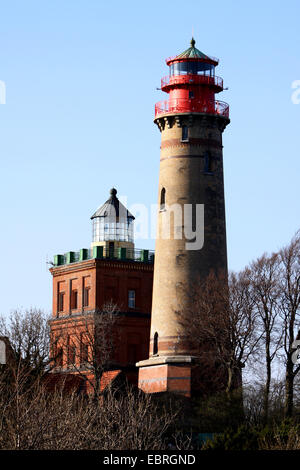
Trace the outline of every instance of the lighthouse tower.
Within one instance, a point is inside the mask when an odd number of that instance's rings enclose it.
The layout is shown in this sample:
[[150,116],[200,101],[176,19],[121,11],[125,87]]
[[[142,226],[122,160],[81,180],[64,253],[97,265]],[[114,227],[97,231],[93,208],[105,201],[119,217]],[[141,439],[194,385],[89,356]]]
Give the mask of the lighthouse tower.
[[166,59],[170,75],[161,79],[161,89],[169,95],[167,100],[155,104],[155,121],[161,133],[161,144],[158,207],[158,228],[156,244],[149,359],[138,363],[139,371],[139,387],[148,393],[169,391],[189,397],[192,393],[193,367],[197,360],[190,348],[183,324],[179,320],[178,311],[193,308],[189,295],[199,279],[203,279],[211,272],[227,274],[226,233],[223,173],[222,133],[229,122],[229,106],[225,103],[215,99],[215,95],[223,90],[223,80],[215,75],[215,69],[218,64],[218,59],[206,55],[195,47],[195,40],[191,39],[191,47],[175,57]]

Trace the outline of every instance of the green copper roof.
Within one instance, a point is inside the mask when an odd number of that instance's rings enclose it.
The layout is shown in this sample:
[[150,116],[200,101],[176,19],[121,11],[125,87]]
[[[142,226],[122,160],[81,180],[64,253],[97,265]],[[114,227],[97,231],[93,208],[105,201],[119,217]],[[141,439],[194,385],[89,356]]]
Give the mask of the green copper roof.
[[186,58],[191,59],[195,58],[200,59],[210,59],[209,57],[196,48],[195,47],[195,41],[193,37],[190,43],[191,45],[192,46],[180,54],[175,57],[175,59],[184,59]]

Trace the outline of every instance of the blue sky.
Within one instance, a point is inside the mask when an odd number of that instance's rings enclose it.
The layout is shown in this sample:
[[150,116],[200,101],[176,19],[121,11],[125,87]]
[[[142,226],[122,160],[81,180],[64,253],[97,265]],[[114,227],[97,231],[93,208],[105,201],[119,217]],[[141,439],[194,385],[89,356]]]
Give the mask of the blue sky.
[[[89,246],[91,241],[90,215],[107,199],[110,187],[115,186],[120,194],[127,196],[129,206],[136,203],[156,204],[158,181],[160,134],[153,123],[154,103],[164,98],[164,94],[156,89],[160,84],[160,78],[168,73],[164,58],[181,52],[188,47],[193,30],[197,47],[204,52],[221,58],[217,73],[228,87],[219,97],[231,105],[231,123],[224,132],[224,164],[229,268],[238,270],[265,251],[275,251],[288,241],[299,227],[300,166],[299,149],[300,106],[292,103],[292,81],[300,79],[299,23],[300,5],[298,1],[184,1],[160,2],[114,1],[1,1],[1,18],[0,79],[6,83],[6,105],[0,105],[1,231],[1,280],[0,314],[7,314],[13,308],[35,306],[51,311],[51,277],[47,270],[46,259],[51,259],[54,254]],[[153,239],[138,242],[139,247],[154,248]]]

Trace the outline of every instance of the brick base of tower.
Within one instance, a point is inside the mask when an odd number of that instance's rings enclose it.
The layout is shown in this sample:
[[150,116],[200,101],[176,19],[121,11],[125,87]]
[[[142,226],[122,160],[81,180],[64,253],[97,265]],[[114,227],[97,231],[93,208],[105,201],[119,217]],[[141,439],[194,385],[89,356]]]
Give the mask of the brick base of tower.
[[193,368],[196,358],[192,356],[166,356],[164,357],[153,357],[147,360],[137,363],[137,367],[139,367],[139,374],[138,385],[140,389],[147,393],[169,392],[175,394],[187,397],[191,397]]

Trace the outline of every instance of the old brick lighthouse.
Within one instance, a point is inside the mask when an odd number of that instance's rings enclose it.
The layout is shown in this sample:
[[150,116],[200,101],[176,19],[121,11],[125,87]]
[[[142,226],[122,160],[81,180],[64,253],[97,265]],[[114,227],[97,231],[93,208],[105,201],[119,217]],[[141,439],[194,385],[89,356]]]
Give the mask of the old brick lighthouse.
[[[178,308],[191,310],[192,306],[189,296],[189,288],[199,278],[205,278],[210,271],[227,273],[227,260],[222,148],[222,133],[229,122],[229,105],[215,99],[215,94],[223,91],[223,80],[215,75],[215,69],[218,64],[218,60],[204,54],[196,48],[194,38],[190,48],[175,57],[166,59],[170,75],[161,80],[161,89],[169,95],[168,100],[157,103],[155,107],[155,121],[161,133],[161,146],[157,224],[158,228],[155,254],[154,276],[149,359],[139,362],[139,387],[146,392],[172,392],[191,397],[194,365],[198,361],[189,347],[184,328],[178,320]],[[193,216],[186,217],[188,209]],[[166,224],[169,229],[166,237]]]

